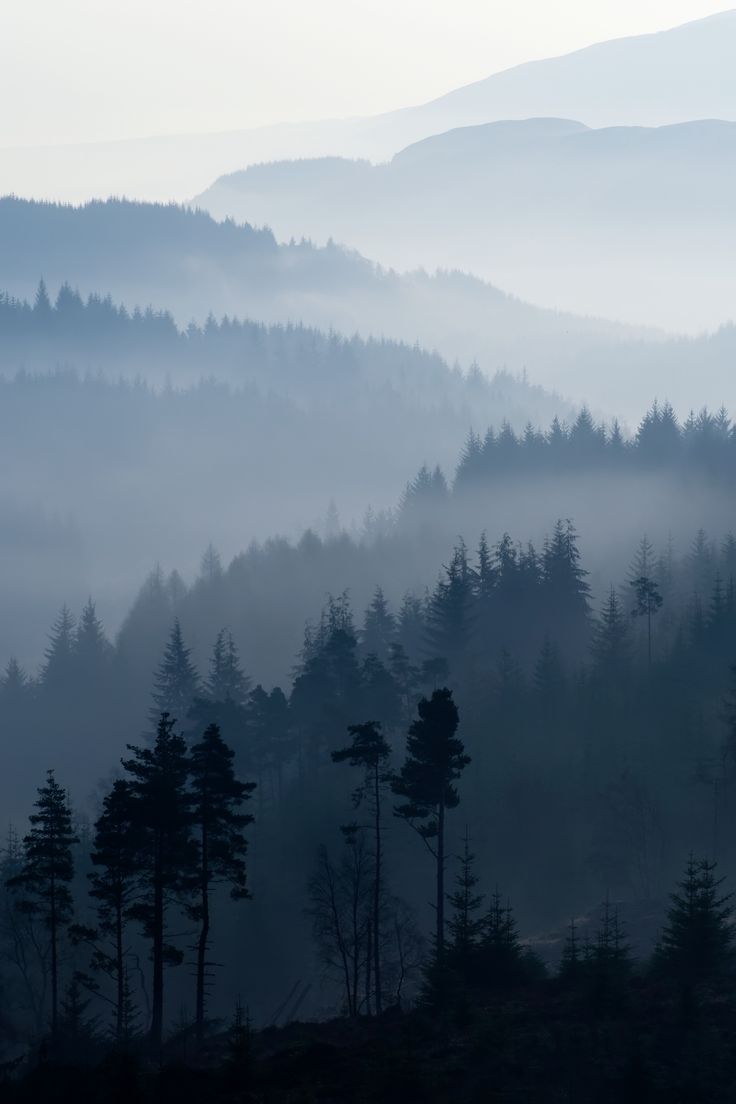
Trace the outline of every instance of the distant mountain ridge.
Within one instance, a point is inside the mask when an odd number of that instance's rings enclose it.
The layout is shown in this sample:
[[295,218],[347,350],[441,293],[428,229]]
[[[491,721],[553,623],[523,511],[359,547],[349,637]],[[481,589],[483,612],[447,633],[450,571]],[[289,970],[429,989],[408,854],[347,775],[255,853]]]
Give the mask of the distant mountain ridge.
[[704,120],[655,128],[627,127],[589,128],[577,120],[535,118],[459,128],[429,137],[403,149],[384,165],[330,159],[264,164],[221,178],[193,202],[215,215],[268,223],[279,237],[287,238],[298,229],[320,242],[332,236],[399,268],[434,265],[468,270],[531,301],[562,310],[615,317],[676,330],[713,329],[734,316],[736,281],[731,258],[736,250],[736,122]]
[[171,310],[183,327],[192,319],[203,323],[210,312],[246,317],[265,323],[303,323],[325,331],[415,342],[467,367],[475,359],[489,376],[502,368],[518,374],[527,369],[534,382],[554,378],[559,365],[581,364],[626,340],[659,340],[662,335],[609,322],[539,309],[475,278],[456,272],[402,274],[379,267],[358,254],[331,244],[320,249],[305,241],[279,245],[271,232],[229,222],[218,223],[207,214],[180,207],[112,201],[72,207],[7,198],[0,200],[0,286],[15,296],[32,297],[42,276],[54,294],[66,280],[85,295],[103,288],[119,301]]
[[588,126],[636,125],[655,126],[705,118],[736,119],[736,10],[729,11],[657,33],[603,42],[559,57],[525,63],[453,91],[429,103],[367,118],[288,124],[219,134],[174,136],[113,143],[24,150],[0,150],[0,191],[35,196],[47,194],[74,201],[113,194],[146,199],[184,199],[204,189],[217,176],[263,161],[334,155],[384,161],[407,145],[445,130],[505,119],[516,120],[543,115],[580,119]]

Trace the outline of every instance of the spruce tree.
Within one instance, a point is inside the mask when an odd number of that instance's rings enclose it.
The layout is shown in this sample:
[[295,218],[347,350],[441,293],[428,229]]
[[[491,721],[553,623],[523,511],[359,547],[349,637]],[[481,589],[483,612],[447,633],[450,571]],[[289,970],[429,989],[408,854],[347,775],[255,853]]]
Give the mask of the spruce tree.
[[486,984],[492,988],[502,988],[518,983],[524,975],[524,953],[519,938],[513,911],[508,901],[504,904],[497,889],[491,899],[490,907],[486,916],[480,947],[481,974]]
[[704,859],[696,860],[691,854],[677,892],[671,894],[671,904],[656,956],[658,961],[670,975],[689,985],[716,980],[734,961],[731,895],[721,893],[724,878],[716,877],[716,863]]
[[169,714],[183,723],[187,717],[199,690],[199,677],[191,658],[191,650],[185,645],[179,619],[176,617],[160,664],[154,678],[154,690],[152,695],[155,709],[151,712],[154,720],[164,713]]
[[75,620],[69,608],[64,604],[53,624],[49,637],[49,643],[44,653],[44,662],[41,669],[40,682],[44,693],[52,695],[56,698],[62,697],[68,692],[72,677],[75,646]]
[[221,628],[214,643],[209,672],[205,685],[207,696],[217,703],[231,703],[241,706],[245,704],[250,686],[250,681],[243,671],[238,651],[231,632]]
[[73,902],[70,886],[74,873],[72,848],[78,841],[72,827],[72,814],[65,791],[56,782],[53,770],[48,770],[46,783],[38,789],[37,812],[30,816],[30,831],[23,839],[23,856],[21,870],[8,881],[8,886],[19,891],[17,906],[23,912],[37,916],[43,921],[49,933],[51,996],[51,1028],[53,1038],[57,1037],[59,1018],[59,961],[61,937],[71,921],[73,910]]
[[470,850],[470,838],[466,827],[463,839],[463,850],[459,858],[460,868],[455,880],[455,891],[446,897],[454,912],[448,922],[449,941],[448,951],[451,964],[459,971],[465,981],[470,980],[473,958],[485,925],[484,917],[476,915],[481,907],[485,896],[476,892],[478,878],[474,871],[475,856]]
[[197,845],[196,870],[197,887],[193,905],[189,910],[200,926],[197,944],[195,1022],[197,1038],[201,1042],[204,1036],[207,957],[211,933],[211,894],[215,885],[222,882],[229,884],[231,897],[235,900],[247,897],[245,856],[248,847],[243,831],[255,818],[239,811],[256,786],[252,783],[242,783],[236,779],[233,767],[234,752],[223,742],[218,726],[212,723],[206,730],[201,740],[192,747],[190,763],[191,791],[191,819]]
[[465,650],[470,642],[474,618],[474,582],[473,573],[469,563],[465,544],[461,541],[455,548],[450,562],[443,570],[443,575],[438,582],[429,604],[427,616],[427,647],[431,656],[444,658],[455,675],[460,674]]
[[168,908],[192,891],[197,849],[191,834],[192,819],[187,788],[189,765],[185,740],[174,732],[175,721],[164,712],[159,719],[155,740],[152,747],[127,746],[133,757],[122,762],[130,777],[130,790],[133,802],[132,818],[136,827],[136,857],[137,875],[136,900],[129,910],[129,915],[141,924],[152,949],[152,995],[150,1041],[154,1047],[160,1047],[163,1034],[164,997],[164,968],[166,964],[179,964],[182,959],[181,953],[166,942]]
[[602,608],[599,618],[594,626],[591,650],[596,672],[601,679],[611,683],[619,681],[626,673],[630,656],[630,647],[629,630],[615,590],[611,585],[608,597]]
[[388,661],[390,647],[394,639],[396,628],[396,622],[390,610],[382,589],[379,585],[375,590],[370,604],[365,612],[363,628],[361,635],[361,649],[364,656],[375,655],[383,664]]
[[409,728],[406,758],[399,774],[393,778],[392,787],[395,794],[405,800],[395,808],[395,814],[406,821],[418,832],[434,859],[436,879],[436,951],[438,967],[442,968],[444,947],[445,861],[445,836],[447,811],[458,806],[460,798],[455,783],[471,759],[465,754],[462,741],[456,736],[459,714],[450,690],[443,688],[434,691],[430,699],[423,698],[417,705],[418,717]]

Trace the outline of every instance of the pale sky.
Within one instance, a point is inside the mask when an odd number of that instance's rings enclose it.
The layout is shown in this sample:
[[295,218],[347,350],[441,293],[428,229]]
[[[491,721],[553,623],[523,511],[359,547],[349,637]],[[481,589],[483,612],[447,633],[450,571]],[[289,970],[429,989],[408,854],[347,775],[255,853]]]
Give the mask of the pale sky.
[[568,51],[604,39],[659,30],[723,10],[723,6],[700,0],[264,0],[18,0],[3,0],[0,39],[0,146],[103,140],[154,135],[219,131],[279,122],[375,113],[421,102],[515,64]]

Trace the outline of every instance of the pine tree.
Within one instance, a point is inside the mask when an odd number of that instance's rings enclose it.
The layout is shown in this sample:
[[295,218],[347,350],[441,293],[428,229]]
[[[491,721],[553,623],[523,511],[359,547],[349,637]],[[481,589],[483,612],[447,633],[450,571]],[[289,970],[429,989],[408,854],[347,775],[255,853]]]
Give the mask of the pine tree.
[[154,719],[166,712],[183,723],[187,717],[199,690],[199,677],[192,661],[190,649],[185,646],[179,620],[176,618],[160,664],[154,679],[154,691],[152,695],[155,709],[151,712]]
[[651,670],[652,660],[652,620],[661,607],[663,602],[658,586],[652,579],[645,576],[641,576],[631,581],[630,585],[634,594],[634,604],[632,610],[632,617],[645,618],[647,627],[647,648],[648,666]]
[[346,762],[363,770],[363,781],[354,791],[353,797],[356,808],[365,802],[372,820],[373,842],[373,905],[371,931],[373,942],[373,968],[375,980],[375,1012],[380,1015],[382,1011],[382,987],[381,968],[382,946],[382,924],[381,907],[383,895],[383,830],[382,809],[385,790],[392,777],[387,766],[390,755],[390,748],[381,732],[381,724],[373,721],[349,726],[348,731],[352,738],[351,745],[332,753],[333,763]]
[[407,739],[406,758],[399,774],[392,781],[394,794],[406,800],[395,808],[395,813],[415,828],[434,858],[436,871],[436,951],[438,966],[442,968],[445,936],[444,927],[445,824],[447,811],[459,805],[459,796],[455,783],[470,760],[461,741],[455,734],[460,720],[450,689],[436,689],[430,699],[423,698],[417,705],[418,717],[410,727]]
[[200,1042],[204,1039],[207,954],[211,930],[211,895],[215,885],[224,882],[230,885],[230,894],[233,900],[247,898],[245,859],[247,844],[243,831],[255,818],[239,811],[254,789],[254,784],[238,782],[233,767],[234,752],[223,742],[217,724],[208,726],[201,740],[192,747],[190,766],[192,799],[191,817],[197,843],[197,888],[195,902],[190,911],[200,926],[197,948],[195,1018],[197,1038]]
[[150,1041],[154,1047],[160,1047],[163,1034],[164,990],[164,965],[181,963],[181,952],[166,943],[166,920],[168,906],[193,888],[196,848],[191,833],[192,820],[187,786],[189,767],[185,741],[174,730],[175,721],[164,712],[159,719],[155,741],[152,747],[127,746],[134,756],[122,762],[130,777],[130,790],[133,802],[132,818],[136,827],[136,852],[137,878],[136,901],[129,910],[129,915],[140,923],[152,946],[152,999]]
[[56,782],[53,770],[48,770],[46,783],[39,788],[35,807],[38,811],[30,816],[30,832],[24,837],[22,866],[19,872],[8,881],[8,886],[21,892],[17,905],[20,910],[41,917],[49,932],[51,987],[51,1028],[53,1038],[57,1038],[59,1018],[59,957],[61,936],[72,920],[73,902],[70,886],[74,873],[72,847],[78,840],[72,829],[72,814],[65,791]]
[[671,894],[671,904],[656,956],[657,961],[672,976],[689,985],[715,980],[732,964],[734,957],[731,894],[722,894],[721,889],[724,879],[715,877],[716,864],[705,859],[697,860],[690,855],[684,877],[677,887],[679,891]]

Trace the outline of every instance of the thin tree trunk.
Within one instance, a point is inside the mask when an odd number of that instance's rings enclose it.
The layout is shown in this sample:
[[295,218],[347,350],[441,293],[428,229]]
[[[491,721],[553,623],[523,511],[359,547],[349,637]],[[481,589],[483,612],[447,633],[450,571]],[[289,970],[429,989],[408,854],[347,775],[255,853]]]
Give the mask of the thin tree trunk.
[[58,1031],[58,949],[57,945],[58,933],[58,927],[56,903],[55,873],[52,866],[50,878],[50,928],[51,972],[51,1020],[52,1038],[56,1042]]
[[366,964],[365,987],[365,1013],[369,1018],[371,1014],[371,991],[372,969],[372,934],[371,925],[369,922],[368,927],[366,943]]
[[122,902],[118,901],[116,908],[116,983],[117,987],[116,1004],[116,1038],[119,1043],[123,1039],[124,1030],[125,1000],[126,1001],[123,936],[123,923]]
[[156,855],[154,875],[154,896],[152,946],[153,957],[152,1004],[150,1039],[154,1047],[160,1048],[162,1043],[163,1029],[163,954],[164,902],[163,897],[161,843],[159,838],[156,845]]
[[438,817],[437,852],[437,890],[436,913],[436,944],[437,964],[441,968],[443,962],[444,952],[444,837],[445,811],[444,801],[440,801]]
[[380,919],[382,860],[381,823],[380,816],[380,780],[379,765],[376,764],[374,780],[375,790],[375,870],[373,916],[374,962],[375,986],[375,1009],[377,1017],[382,1013],[382,1006],[380,947]]
[[197,956],[196,999],[196,1040],[201,1044],[204,1038],[205,992],[206,958],[210,927],[209,889],[208,848],[207,828],[204,823],[202,827],[201,861],[202,865],[201,878],[201,925],[198,943]]

